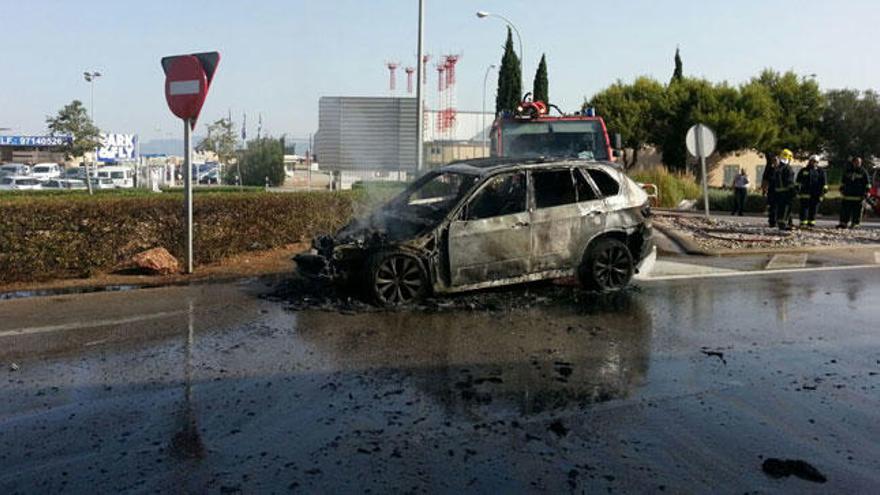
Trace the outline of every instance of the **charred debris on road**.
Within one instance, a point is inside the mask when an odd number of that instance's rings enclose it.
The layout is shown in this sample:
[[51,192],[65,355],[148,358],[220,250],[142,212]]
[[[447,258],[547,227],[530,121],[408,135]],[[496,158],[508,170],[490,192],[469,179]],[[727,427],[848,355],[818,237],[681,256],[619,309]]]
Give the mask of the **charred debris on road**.
[[285,304],[287,309],[295,312],[309,310],[341,313],[345,314],[408,311],[416,310],[433,312],[454,311],[473,311],[506,312],[517,309],[576,304],[586,309],[615,308],[627,304],[640,290],[636,285],[619,292],[606,294],[585,291],[572,280],[563,280],[552,282],[541,282],[473,292],[430,297],[415,304],[389,308],[380,307],[367,303],[356,293],[326,281],[295,275],[279,282],[262,298]]

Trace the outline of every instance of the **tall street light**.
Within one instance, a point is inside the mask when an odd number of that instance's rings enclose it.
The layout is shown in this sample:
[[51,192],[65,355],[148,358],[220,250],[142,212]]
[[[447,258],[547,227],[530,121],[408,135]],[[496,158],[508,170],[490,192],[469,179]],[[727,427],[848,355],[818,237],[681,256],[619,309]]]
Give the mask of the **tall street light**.
[[88,72],[88,71],[83,73],[85,81],[90,82],[90,108],[91,118],[94,124],[94,83],[96,79],[103,75],[98,71]]
[[483,148],[484,156],[488,156],[487,147],[486,117],[486,91],[487,81],[489,74],[496,66],[495,64],[490,64],[487,68],[484,76],[482,98],[482,122],[483,144]]
[[[424,168],[423,135],[424,118],[423,83],[423,66],[425,62],[424,55],[424,0],[419,0],[418,7],[418,24],[417,47],[417,66],[416,70],[417,74],[416,103],[417,120],[416,125],[416,175],[420,175]],[[399,174],[397,179],[400,180]]]
[[[93,71],[91,72],[87,71],[83,73],[85,81],[90,84],[90,117],[94,126],[94,83],[96,79],[102,76],[101,72]],[[86,160],[86,182],[89,194],[92,195],[92,185],[89,164]]]
[[475,13],[478,18],[483,19],[490,17],[495,17],[503,21],[513,30],[517,37],[519,46],[519,55],[521,72],[524,65],[524,56],[522,39],[519,31],[514,23],[507,18],[499,14],[485,11],[479,11]]

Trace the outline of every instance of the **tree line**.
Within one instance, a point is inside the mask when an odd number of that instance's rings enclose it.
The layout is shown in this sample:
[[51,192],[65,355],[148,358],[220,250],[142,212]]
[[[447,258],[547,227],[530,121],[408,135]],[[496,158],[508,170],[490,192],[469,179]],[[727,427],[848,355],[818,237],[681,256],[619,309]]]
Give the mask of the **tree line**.
[[[672,171],[687,171],[688,157],[685,145],[685,134],[693,124],[702,123],[712,128],[717,135],[717,153],[721,156],[745,150],[753,150],[768,156],[788,148],[800,159],[812,154],[825,154],[833,166],[847,163],[851,157],[860,156],[870,163],[880,156],[880,94],[872,90],[841,89],[822,91],[814,77],[766,69],[745,83],[738,85],[685,76],[680,51],[676,48],[673,75],[667,84],[645,75],[630,82],[618,81],[583,101],[583,108],[592,107],[603,117],[610,132],[621,133],[625,149],[622,163],[628,168],[637,165],[641,151],[651,147],[662,153],[664,164]],[[522,100],[521,61],[513,49],[512,31],[508,28],[498,79],[496,98],[496,113],[513,112]],[[533,83],[533,99],[550,103],[546,56],[542,55]]]
[[676,51],[676,66],[671,80],[666,85],[650,77],[640,77],[630,83],[619,81],[584,101],[584,107],[593,107],[604,119],[610,131],[623,134],[625,148],[624,165],[630,168],[638,163],[639,151],[651,146],[662,153],[664,164],[673,171],[685,171],[688,164],[684,138],[688,128],[698,122],[710,126],[717,135],[717,153],[722,156],[744,150],[754,150],[768,156],[786,148],[802,159],[809,155],[825,153],[831,163],[838,166],[854,156],[861,156],[870,161],[880,154],[880,98],[876,92],[850,89],[822,91],[813,77],[801,76],[791,71],[783,73],[767,68],[744,84],[734,86],[726,82],[716,83],[705,79],[688,77],[683,74],[680,56]]

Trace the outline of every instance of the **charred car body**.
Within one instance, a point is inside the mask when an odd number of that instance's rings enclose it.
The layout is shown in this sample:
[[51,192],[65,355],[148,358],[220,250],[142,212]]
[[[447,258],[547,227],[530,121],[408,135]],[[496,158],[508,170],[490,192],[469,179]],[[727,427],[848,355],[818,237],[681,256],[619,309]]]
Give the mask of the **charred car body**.
[[647,193],[612,165],[580,160],[560,160],[488,158],[450,164],[425,174],[392,200],[367,217],[353,221],[334,235],[316,238],[311,253],[296,257],[300,271],[310,276],[328,278],[348,285],[359,285],[370,299],[383,306],[410,303],[430,293],[448,293],[577,275],[584,286],[605,292],[624,288],[646,259],[655,254]]

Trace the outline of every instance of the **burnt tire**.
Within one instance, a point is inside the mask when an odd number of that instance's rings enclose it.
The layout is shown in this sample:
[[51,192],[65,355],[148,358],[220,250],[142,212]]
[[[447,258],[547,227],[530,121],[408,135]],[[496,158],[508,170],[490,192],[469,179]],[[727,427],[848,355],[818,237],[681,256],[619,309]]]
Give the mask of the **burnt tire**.
[[366,266],[365,287],[365,292],[370,301],[381,307],[393,307],[406,305],[419,301],[428,293],[428,281],[423,264],[418,258],[403,252],[393,251],[377,253],[370,257]]
[[635,271],[634,261],[631,253],[625,244],[615,239],[606,238],[599,240],[591,246],[585,255],[579,270],[579,277],[583,286],[588,289],[606,293],[620,291],[628,285]]

